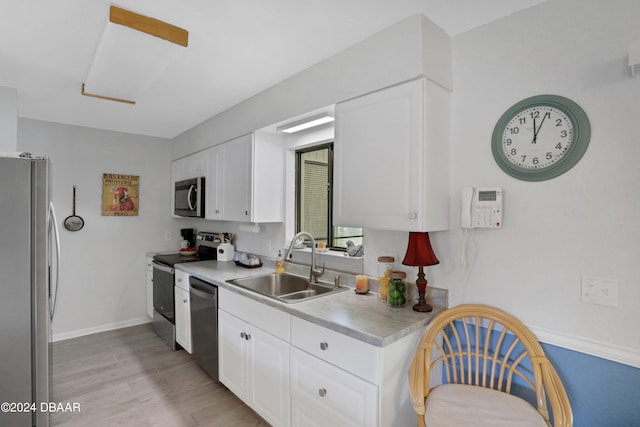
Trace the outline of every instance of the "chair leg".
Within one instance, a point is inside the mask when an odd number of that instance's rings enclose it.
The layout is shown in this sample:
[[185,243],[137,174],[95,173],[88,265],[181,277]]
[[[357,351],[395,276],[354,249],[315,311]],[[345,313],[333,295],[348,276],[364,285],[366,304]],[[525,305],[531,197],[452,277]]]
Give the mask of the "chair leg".
[[418,427],[426,427],[425,423],[424,416],[417,415],[417,423]]

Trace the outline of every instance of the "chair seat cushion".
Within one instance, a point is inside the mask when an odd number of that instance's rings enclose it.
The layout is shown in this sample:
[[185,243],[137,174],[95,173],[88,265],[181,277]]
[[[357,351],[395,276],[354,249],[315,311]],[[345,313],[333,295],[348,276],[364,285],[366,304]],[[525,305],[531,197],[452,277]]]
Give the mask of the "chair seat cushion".
[[430,391],[426,404],[425,413],[426,427],[481,427],[547,427],[546,422],[533,406],[524,400],[512,395],[498,391],[477,386],[453,384],[445,384],[436,387]]

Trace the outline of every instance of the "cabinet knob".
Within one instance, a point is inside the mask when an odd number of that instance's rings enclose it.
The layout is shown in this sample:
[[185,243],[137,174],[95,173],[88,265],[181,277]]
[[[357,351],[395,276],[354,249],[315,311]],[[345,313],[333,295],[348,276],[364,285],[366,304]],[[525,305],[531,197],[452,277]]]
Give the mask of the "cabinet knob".
[[244,332],[241,332],[240,335],[241,338],[245,339],[246,335]]
[[321,342],[320,345],[320,349],[324,351],[325,349],[326,351],[328,347],[328,343],[324,342]]
[[320,396],[323,397],[325,396],[327,392],[325,388],[320,388],[319,391],[318,390]]
[[245,340],[248,340],[246,341],[250,340],[251,336],[250,334],[245,334]]
[[220,212],[217,208],[215,211],[216,215],[217,214]]
[[409,212],[409,219],[413,219],[412,220],[417,218],[417,213],[415,212]]

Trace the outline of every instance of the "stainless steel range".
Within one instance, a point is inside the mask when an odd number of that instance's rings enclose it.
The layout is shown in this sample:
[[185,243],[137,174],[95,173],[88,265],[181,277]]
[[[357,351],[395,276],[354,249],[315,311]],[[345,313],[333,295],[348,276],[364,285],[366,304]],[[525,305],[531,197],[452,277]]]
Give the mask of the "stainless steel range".
[[217,246],[226,239],[230,239],[230,234],[223,233],[197,232],[196,244],[197,252],[193,255],[185,256],[178,253],[155,255],[153,263],[153,304],[154,308],[152,326],[157,335],[173,350],[179,349],[179,345],[175,342],[175,311],[174,288],[175,264],[209,260],[216,260]]

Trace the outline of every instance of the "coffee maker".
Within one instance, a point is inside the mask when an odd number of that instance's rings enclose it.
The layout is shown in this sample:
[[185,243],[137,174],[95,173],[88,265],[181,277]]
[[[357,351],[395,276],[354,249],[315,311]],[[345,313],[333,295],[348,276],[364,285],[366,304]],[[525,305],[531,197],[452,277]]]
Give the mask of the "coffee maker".
[[183,240],[185,240],[189,242],[189,247],[195,247],[195,238],[194,229],[192,228],[184,228],[180,230],[181,234]]

